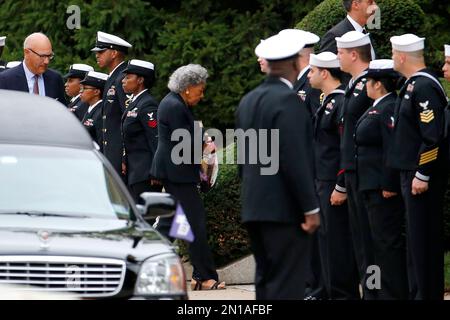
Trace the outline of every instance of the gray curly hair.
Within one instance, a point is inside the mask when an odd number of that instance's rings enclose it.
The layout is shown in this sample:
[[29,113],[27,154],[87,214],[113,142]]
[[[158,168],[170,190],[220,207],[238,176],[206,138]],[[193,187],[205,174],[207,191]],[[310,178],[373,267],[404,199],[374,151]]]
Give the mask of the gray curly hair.
[[180,93],[185,90],[190,86],[195,85],[206,82],[206,80],[208,77],[208,73],[205,68],[198,64],[189,64],[178,68],[178,69],[173,72],[169,79],[168,86],[169,90],[173,92]]

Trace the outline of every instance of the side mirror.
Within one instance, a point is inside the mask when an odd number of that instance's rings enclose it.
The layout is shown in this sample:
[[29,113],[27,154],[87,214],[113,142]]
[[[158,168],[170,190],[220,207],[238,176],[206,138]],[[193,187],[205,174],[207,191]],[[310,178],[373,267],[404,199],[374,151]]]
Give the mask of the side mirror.
[[165,217],[171,217],[175,214],[177,202],[175,198],[170,194],[166,193],[150,192],[145,192],[139,196],[144,200],[144,204],[140,210],[142,210],[144,219],[156,219],[158,216],[162,218]]

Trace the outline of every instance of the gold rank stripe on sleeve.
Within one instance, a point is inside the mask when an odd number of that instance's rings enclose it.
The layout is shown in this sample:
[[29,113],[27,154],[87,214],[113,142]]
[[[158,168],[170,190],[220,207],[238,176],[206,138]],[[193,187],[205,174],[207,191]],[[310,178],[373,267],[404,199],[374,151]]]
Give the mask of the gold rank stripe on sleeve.
[[438,153],[438,149],[440,148],[436,148],[434,149],[429,151],[421,154],[420,159],[419,165],[422,165],[428,163],[437,159]]
[[434,114],[433,110],[428,110],[420,113],[421,122],[428,123],[434,120]]

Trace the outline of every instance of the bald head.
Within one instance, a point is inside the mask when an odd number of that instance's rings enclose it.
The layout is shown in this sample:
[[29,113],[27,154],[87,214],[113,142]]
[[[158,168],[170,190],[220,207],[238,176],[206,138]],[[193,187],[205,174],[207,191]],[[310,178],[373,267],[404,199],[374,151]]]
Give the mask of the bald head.
[[29,49],[29,48],[33,49],[37,46],[46,45],[51,47],[51,43],[49,39],[45,34],[41,33],[33,33],[26,37],[26,38],[24,42],[24,49]]
[[31,72],[35,74],[40,75],[47,71],[50,61],[53,55],[52,45],[49,39],[45,34],[41,33],[33,33],[26,38],[24,42],[24,60],[26,65]]

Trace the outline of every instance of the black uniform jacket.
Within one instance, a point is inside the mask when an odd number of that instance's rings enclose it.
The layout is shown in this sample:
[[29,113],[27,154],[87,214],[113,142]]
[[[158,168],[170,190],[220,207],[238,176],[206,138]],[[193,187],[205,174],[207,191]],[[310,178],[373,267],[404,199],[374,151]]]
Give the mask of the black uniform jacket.
[[373,100],[367,96],[366,86],[367,78],[365,78],[366,70],[362,74],[355,78],[355,80],[350,82],[347,87],[343,104],[343,113],[341,117],[342,138],[341,141],[341,167],[347,171],[353,171],[356,169],[354,136],[356,123],[368,108],[373,104]]
[[127,65],[124,61],[121,65],[119,65],[109,77],[106,83],[103,95],[102,118],[102,140],[101,149],[103,153],[113,166],[117,172],[121,172],[122,155],[123,149],[121,131],[121,119],[122,115],[125,110],[127,97],[123,90],[121,81],[124,77],[123,71]]
[[82,120],[82,124],[88,131],[91,137],[94,141],[98,143],[101,139],[101,128],[102,124],[101,121],[101,117],[102,109],[101,111],[102,104],[102,100],[99,100],[93,109],[89,112],[87,111],[84,116]]
[[147,90],[138,96],[135,101],[131,102],[127,109],[122,116],[122,131],[124,148],[125,162],[127,170],[127,181],[129,185],[148,180],[150,180],[150,172],[154,155],[156,151],[158,142],[157,113],[158,103]]
[[395,102],[397,97],[395,93],[390,93],[385,96],[375,105],[369,108],[358,121],[356,129],[355,140],[357,151],[357,165],[358,187],[360,191],[373,190],[378,190],[380,189],[393,192],[400,192],[399,180],[400,179],[398,170],[393,169],[387,166],[387,156],[391,152],[394,121],[394,116]]
[[395,168],[406,171],[417,171],[421,179],[427,181],[431,173],[435,170],[437,161],[443,157],[447,157],[447,147],[444,139],[445,125],[444,113],[447,102],[445,94],[437,79],[427,70],[423,69],[409,78],[405,83],[400,92],[397,100],[395,112],[394,137],[394,142],[392,151],[388,160],[390,165]]
[[[256,135],[263,129],[267,130],[268,138],[264,140],[258,139],[258,145],[264,144],[269,153],[273,152],[272,156],[279,158],[279,168],[275,174],[267,175],[262,174],[261,169],[270,167],[270,164],[266,164],[258,157],[256,164],[251,164],[249,160],[249,151],[256,143],[250,144],[246,138],[244,143],[238,143],[238,158],[245,159],[245,164],[240,164],[240,174],[242,181],[242,222],[257,221],[272,221],[288,223],[298,223],[304,219],[304,213],[317,210],[318,206],[314,187],[313,174],[313,158],[310,153],[313,149],[312,142],[312,122],[304,104],[297,96],[295,92],[278,78],[269,76],[262,84],[243,97],[236,112],[236,128],[247,132],[252,129],[256,130]],[[278,130],[279,138],[279,153],[277,154],[275,148],[271,148],[270,138],[272,129]]]
[[314,141],[315,161],[316,179],[326,181],[336,181],[341,188],[345,188],[344,172],[340,166],[340,144],[341,136],[339,131],[340,121],[339,115],[342,111],[345,89],[345,85],[342,85],[325,97],[323,102],[317,111],[314,118]]
[[67,107],[69,111],[73,112],[76,117],[81,121],[82,121],[89,107],[90,106],[86,103],[81,101],[80,96],[76,96],[74,100],[69,103]]
[[[24,69],[23,62],[21,64],[5,71],[0,73],[0,89],[20,91],[25,92],[29,92],[28,84]],[[56,71],[49,68],[42,76],[44,81],[45,91],[46,96],[54,99],[67,106],[67,104],[65,97],[64,84],[62,76]]]
[[[157,116],[158,126],[158,147],[152,163],[151,175],[162,180],[167,180],[173,183],[198,183],[200,180],[200,163],[202,155],[202,130],[195,121],[192,111],[185,103],[181,96],[171,91],[160,103]],[[175,152],[175,153],[184,159],[181,163],[176,164],[171,157],[172,149],[181,143],[187,147]],[[171,141],[172,133],[178,129],[184,129],[189,135],[190,141],[184,141],[184,138],[174,137],[175,141]],[[194,149],[194,143],[196,139],[199,150]],[[197,130],[193,129],[197,126]]]
[[318,108],[319,108],[320,102],[321,91],[316,89],[312,88],[307,77],[309,73],[309,68],[294,84],[294,90],[303,101],[306,105],[307,109],[312,117],[314,116]]

